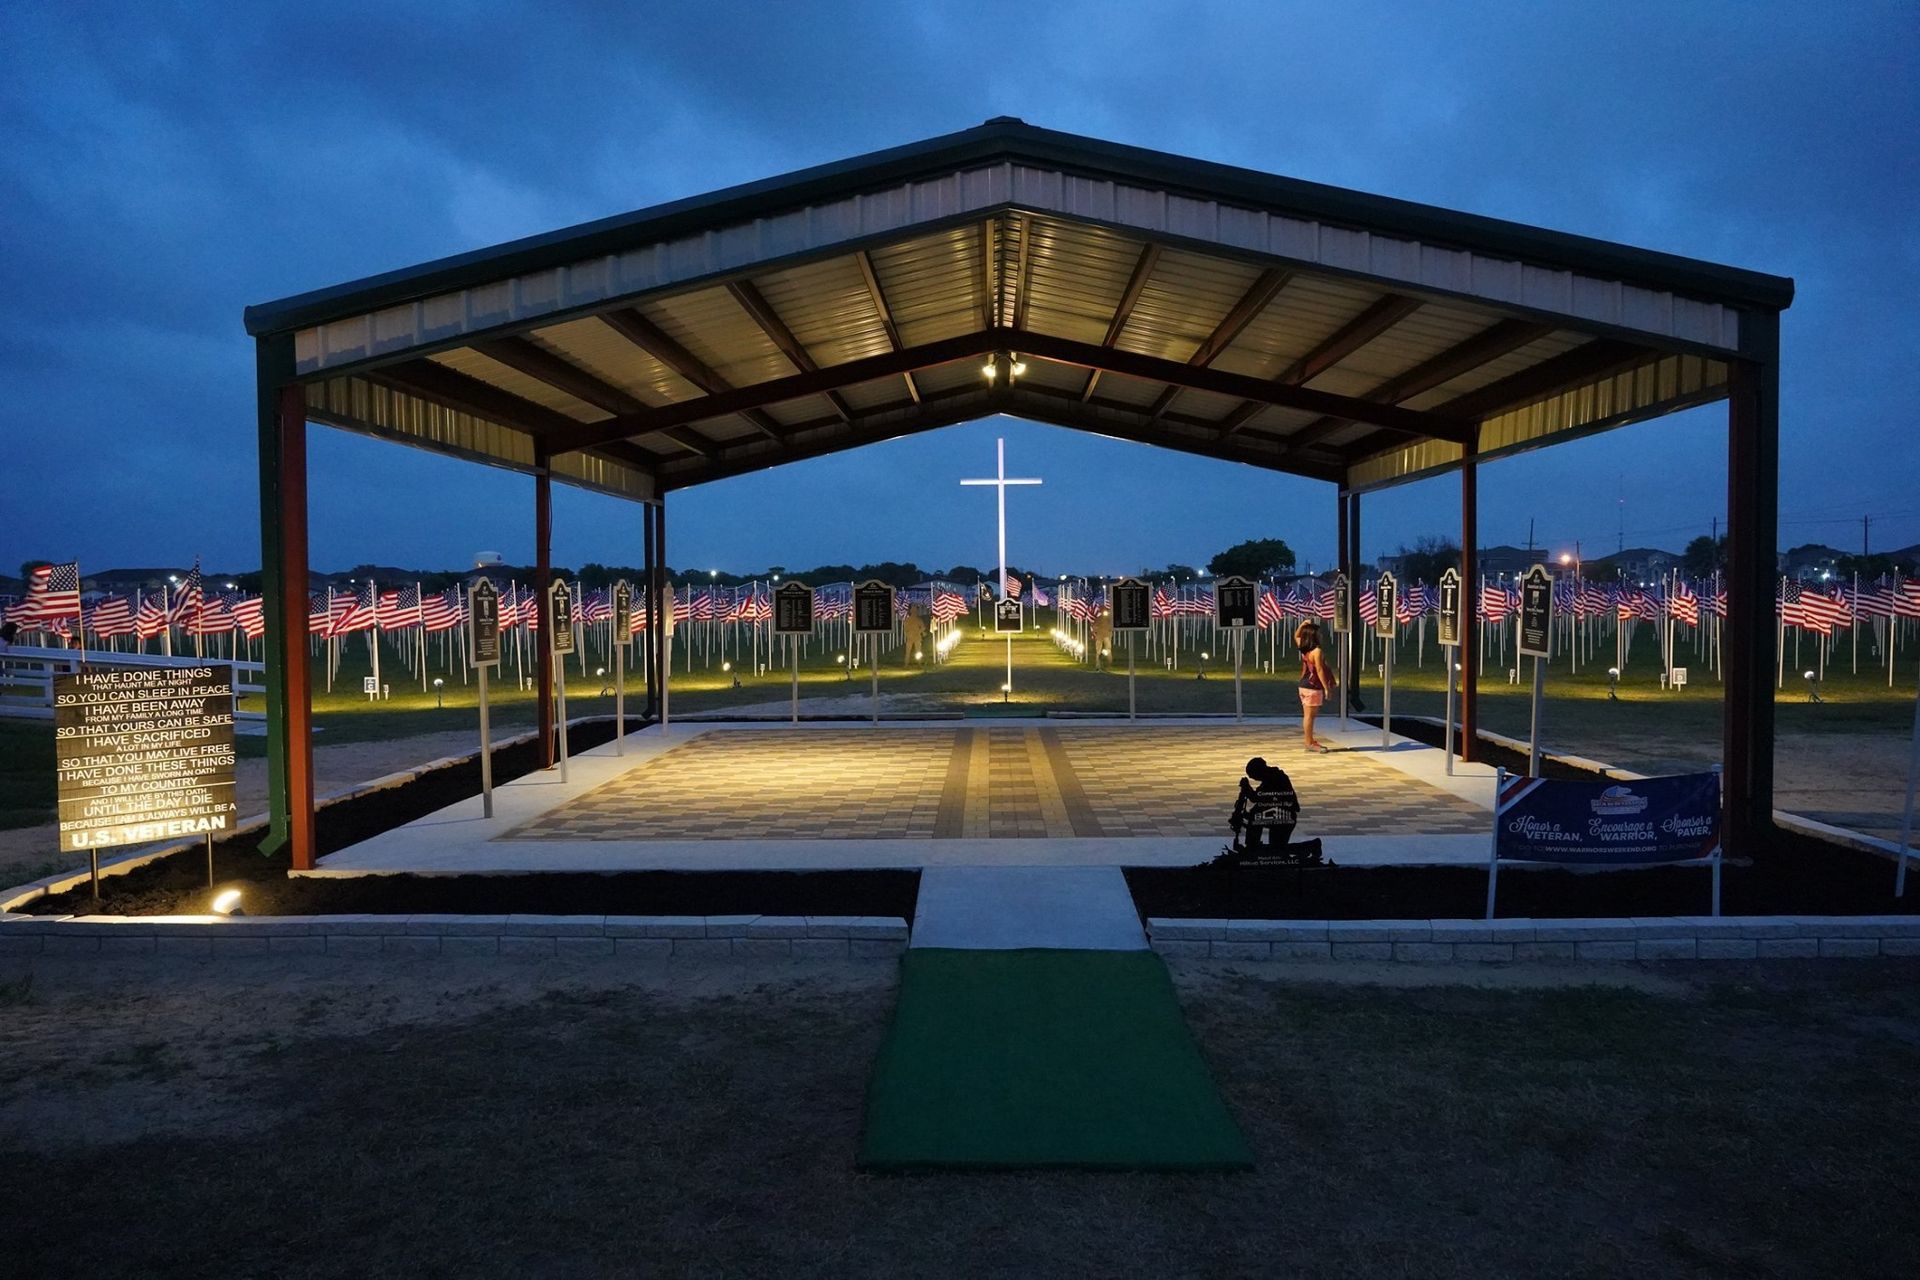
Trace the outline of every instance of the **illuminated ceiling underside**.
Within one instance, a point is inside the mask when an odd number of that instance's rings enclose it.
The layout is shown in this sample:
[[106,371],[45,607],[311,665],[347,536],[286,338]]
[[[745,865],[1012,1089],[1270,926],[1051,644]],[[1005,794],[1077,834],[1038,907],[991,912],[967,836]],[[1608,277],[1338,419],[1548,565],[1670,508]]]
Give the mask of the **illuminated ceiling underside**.
[[[1465,441],[1491,457],[1724,397],[1745,314],[1785,307],[1791,281],[996,121],[971,131],[250,309],[248,330],[287,352],[315,420],[524,470],[547,458],[556,478],[634,498],[1000,413],[1367,489],[1457,466]],[[989,358],[1018,353],[1024,376],[983,378]]]

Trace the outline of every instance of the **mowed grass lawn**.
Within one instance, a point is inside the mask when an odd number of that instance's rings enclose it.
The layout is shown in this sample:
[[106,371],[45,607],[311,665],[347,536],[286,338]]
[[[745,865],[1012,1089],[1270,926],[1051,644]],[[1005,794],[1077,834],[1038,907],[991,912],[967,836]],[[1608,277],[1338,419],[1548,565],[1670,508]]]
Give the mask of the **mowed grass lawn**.
[[1379,970],[1338,981],[1330,969],[1259,978],[1208,964],[1175,969],[1190,1023],[1259,1159],[1249,1175],[859,1175],[854,1169],[867,1075],[893,1003],[892,965],[780,970],[447,961],[407,965],[296,958],[115,967],[73,961],[7,962],[7,1050],[0,1058],[0,1201],[11,1208],[7,1267],[18,1275],[1042,1275],[1714,1275],[1909,1276],[1913,1260],[1913,1135],[1920,1130],[1920,968],[1892,961],[1483,975]]

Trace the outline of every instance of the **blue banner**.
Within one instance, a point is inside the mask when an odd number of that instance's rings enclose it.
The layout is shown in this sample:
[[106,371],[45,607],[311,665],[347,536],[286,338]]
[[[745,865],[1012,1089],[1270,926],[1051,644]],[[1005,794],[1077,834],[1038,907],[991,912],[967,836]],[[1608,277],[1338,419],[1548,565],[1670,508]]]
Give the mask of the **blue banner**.
[[1719,845],[1720,786],[1717,772],[1623,781],[1569,781],[1523,778],[1511,779],[1497,803],[1495,853],[1500,860],[1597,864],[1676,862],[1710,857]]

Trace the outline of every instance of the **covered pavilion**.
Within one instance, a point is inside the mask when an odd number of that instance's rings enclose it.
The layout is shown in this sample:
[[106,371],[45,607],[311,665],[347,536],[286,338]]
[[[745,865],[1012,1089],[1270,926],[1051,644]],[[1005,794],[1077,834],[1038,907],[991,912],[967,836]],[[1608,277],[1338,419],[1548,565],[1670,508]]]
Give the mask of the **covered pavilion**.
[[[1771,824],[1773,781],[1773,575],[1777,534],[1779,314],[1793,299],[1789,279],[1052,131],[1002,117],[972,129],[248,308],[245,322],[257,345],[272,849],[290,843],[294,868],[312,868],[315,853],[308,664],[306,425],[313,421],[532,474],[542,638],[554,479],[646,504],[647,596],[657,606],[665,588],[667,495],[673,490],[1000,413],[1324,481],[1336,487],[1342,570],[1356,577],[1361,494],[1445,471],[1461,475],[1463,581],[1476,581],[1477,468],[1480,462],[1723,399],[1728,406],[1728,605],[1723,736],[1727,848],[1744,853]],[[1475,744],[1474,628],[1462,629],[1464,751]],[[543,641],[539,725],[551,751],[551,677]],[[646,673],[651,705],[662,677],[655,657]]]

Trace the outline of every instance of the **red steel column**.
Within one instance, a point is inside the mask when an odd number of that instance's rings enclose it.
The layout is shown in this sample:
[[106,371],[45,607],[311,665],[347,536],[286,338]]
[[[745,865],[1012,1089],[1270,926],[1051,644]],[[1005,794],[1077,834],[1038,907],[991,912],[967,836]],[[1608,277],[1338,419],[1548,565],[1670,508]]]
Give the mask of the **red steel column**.
[[556,760],[551,639],[548,592],[551,580],[551,479],[548,456],[544,449],[536,448],[535,497],[535,522],[536,528],[535,567],[537,678],[537,723],[541,746],[543,767],[552,767]]
[[648,622],[642,648],[646,695],[645,718],[650,721],[658,718],[657,668],[654,652],[657,648],[655,640],[658,610],[658,595],[655,566],[654,504],[648,503],[642,506],[644,568],[642,581],[637,587]]
[[1772,603],[1778,550],[1779,313],[1754,311],[1741,316],[1742,358],[1732,362],[1729,401],[1727,577],[1728,609],[1723,642],[1724,682],[1723,724],[1724,848],[1730,855],[1753,856],[1772,827],[1774,768],[1774,673],[1776,636]]
[[317,851],[314,811],[311,687],[311,674],[308,654],[309,576],[306,404],[303,386],[289,385],[280,388],[278,415],[279,452],[280,572],[283,618],[288,814],[291,864],[294,870],[312,870]]
[[1479,602],[1477,544],[1477,443],[1468,443],[1463,448],[1461,475],[1461,595],[1463,606],[1457,660],[1461,666],[1458,743],[1461,761],[1473,761],[1477,754],[1477,701],[1478,635],[1477,626]]

